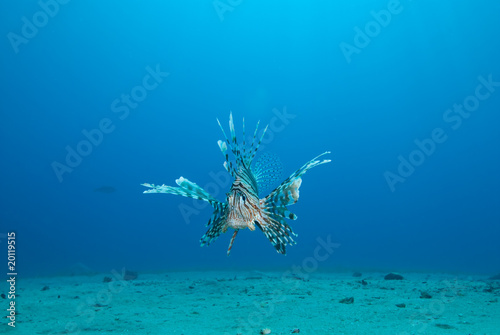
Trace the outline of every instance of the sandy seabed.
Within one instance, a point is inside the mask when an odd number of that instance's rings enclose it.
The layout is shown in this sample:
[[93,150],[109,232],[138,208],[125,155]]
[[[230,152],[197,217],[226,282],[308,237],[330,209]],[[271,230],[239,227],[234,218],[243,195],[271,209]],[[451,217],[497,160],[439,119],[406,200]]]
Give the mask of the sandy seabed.
[[[212,334],[234,335],[259,334],[267,327],[273,334],[289,334],[293,331],[303,334],[474,334],[500,334],[500,281],[477,276],[424,273],[403,273],[404,280],[384,280],[385,273],[364,273],[357,278],[351,273],[316,273],[303,277],[284,272],[269,272],[251,271],[223,272],[169,272],[152,274],[142,273],[135,279],[124,281],[118,272],[88,276],[48,277],[25,279],[18,278],[16,285],[16,328],[8,326],[6,318],[0,326],[0,333],[15,334]],[[5,316],[9,301],[7,297],[0,300]]]

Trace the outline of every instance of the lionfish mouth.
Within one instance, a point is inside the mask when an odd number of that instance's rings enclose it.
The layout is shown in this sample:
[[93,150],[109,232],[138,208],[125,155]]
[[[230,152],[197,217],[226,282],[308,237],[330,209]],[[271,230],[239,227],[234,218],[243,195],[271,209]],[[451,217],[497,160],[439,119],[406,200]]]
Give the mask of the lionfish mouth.
[[[249,229],[249,224],[245,222],[243,222],[239,220],[231,220],[233,221],[228,220],[228,228],[232,228],[238,230],[244,229],[248,227]],[[252,230],[251,228],[250,230]]]
[[237,210],[232,210],[229,214],[227,220],[227,225],[226,229],[229,228],[237,229],[238,230],[248,228],[252,231],[255,229],[254,219],[249,220],[241,216]]

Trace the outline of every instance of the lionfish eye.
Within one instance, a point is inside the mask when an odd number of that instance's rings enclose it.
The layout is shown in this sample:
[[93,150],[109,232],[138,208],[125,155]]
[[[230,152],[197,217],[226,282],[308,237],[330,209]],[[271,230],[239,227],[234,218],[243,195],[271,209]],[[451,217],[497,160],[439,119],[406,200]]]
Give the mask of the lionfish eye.
[[244,203],[246,200],[246,196],[243,194],[241,194],[241,197]]

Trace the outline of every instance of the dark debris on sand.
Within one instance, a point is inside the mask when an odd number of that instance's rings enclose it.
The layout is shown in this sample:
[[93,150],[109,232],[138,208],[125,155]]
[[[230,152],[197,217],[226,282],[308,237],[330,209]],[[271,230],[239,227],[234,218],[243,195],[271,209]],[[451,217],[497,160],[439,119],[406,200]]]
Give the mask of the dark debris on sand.
[[401,275],[396,273],[391,273],[387,274],[384,278],[386,280],[402,280],[405,278]]
[[354,297],[347,297],[342,299],[338,302],[340,303],[347,304],[353,304],[354,302]]
[[499,274],[492,276],[488,279],[492,280],[500,280],[500,272]]

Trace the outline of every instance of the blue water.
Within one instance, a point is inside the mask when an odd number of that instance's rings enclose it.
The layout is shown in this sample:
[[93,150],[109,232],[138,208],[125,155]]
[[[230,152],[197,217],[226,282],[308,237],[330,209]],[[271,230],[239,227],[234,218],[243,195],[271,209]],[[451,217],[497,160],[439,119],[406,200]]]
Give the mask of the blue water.
[[[365,269],[453,271],[492,274],[500,272],[500,47],[498,18],[499,4],[494,1],[351,1],[347,4],[328,1],[286,1],[271,4],[267,1],[79,1],[24,1],[1,4],[0,149],[0,239],[4,247],[7,232],[16,231],[18,272],[26,276],[57,273],[79,263],[101,272],[125,267],[139,271],[179,269],[302,268],[317,270]],[[212,209],[190,199],[166,194],[143,194],[142,182],[172,185],[181,176],[211,189],[221,201],[229,188],[216,141],[223,138],[216,117],[227,128],[231,110],[240,136],[243,116],[250,134],[258,120],[271,126],[261,151],[279,155],[286,176],[320,153],[331,151],[332,163],[313,168],[304,176],[299,202],[289,208],[299,217],[291,224],[298,237],[286,256],[278,254],[260,231],[240,231],[230,257],[225,256],[231,233],[223,234],[211,247],[198,247]],[[319,260],[314,254],[320,240],[336,243],[331,255]],[[106,192],[94,191],[102,186],[113,187]],[[191,210],[188,220],[180,209]]]

